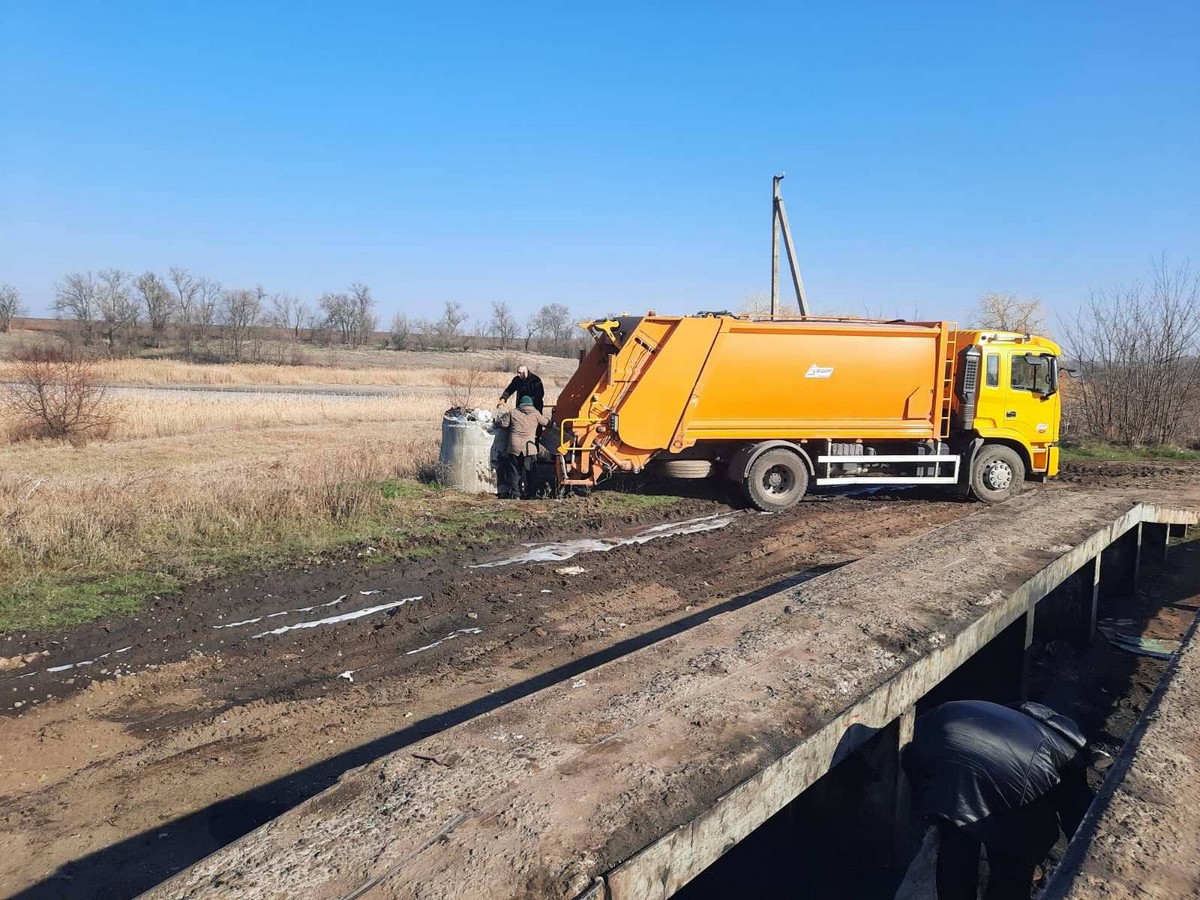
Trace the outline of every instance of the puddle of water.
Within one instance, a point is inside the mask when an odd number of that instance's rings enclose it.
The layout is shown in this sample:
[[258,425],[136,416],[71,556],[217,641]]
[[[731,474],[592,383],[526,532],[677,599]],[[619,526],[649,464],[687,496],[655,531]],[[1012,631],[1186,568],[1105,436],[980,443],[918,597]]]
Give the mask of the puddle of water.
[[643,544],[658,538],[687,535],[719,529],[731,524],[737,513],[720,513],[704,517],[653,526],[628,536],[600,539],[588,538],[566,541],[525,544],[526,550],[516,555],[499,560],[471,565],[467,568],[487,568],[521,564],[565,561],[583,553],[606,552],[619,547]]
[[295,623],[253,635],[251,639],[259,639],[267,636],[278,635],[294,630],[311,628],[342,623],[398,607],[410,602],[422,599],[422,596],[414,596],[367,608],[321,619]]

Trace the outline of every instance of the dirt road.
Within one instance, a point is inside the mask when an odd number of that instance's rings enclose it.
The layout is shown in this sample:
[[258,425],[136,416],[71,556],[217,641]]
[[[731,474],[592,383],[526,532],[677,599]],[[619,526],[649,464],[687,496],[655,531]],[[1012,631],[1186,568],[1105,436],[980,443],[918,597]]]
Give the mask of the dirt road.
[[[690,534],[674,535],[645,523],[597,519],[569,538],[604,539],[571,559],[490,565],[525,551],[514,535],[513,552],[440,557],[404,566],[364,567],[360,561],[303,571],[260,575],[196,586],[179,598],[160,601],[136,619],[96,624],[56,636],[14,636],[3,643],[8,668],[0,671],[0,815],[0,894],[25,898],[130,897],[333,783],[346,770],[728,609],[752,602],[763,588],[798,581],[978,510],[974,504],[921,499],[814,497],[784,516],[763,516],[700,500],[687,507]],[[1112,485],[1138,488],[1141,473],[1113,477]],[[573,548],[559,546],[546,552],[562,557]]]

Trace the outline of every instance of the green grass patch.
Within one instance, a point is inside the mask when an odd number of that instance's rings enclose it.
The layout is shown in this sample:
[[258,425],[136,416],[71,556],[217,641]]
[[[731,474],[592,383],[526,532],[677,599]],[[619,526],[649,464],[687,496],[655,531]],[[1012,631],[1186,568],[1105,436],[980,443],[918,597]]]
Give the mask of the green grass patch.
[[412,500],[430,496],[441,490],[440,485],[423,483],[408,479],[390,479],[377,483],[382,498],[389,501],[400,500]]
[[1131,447],[1107,444],[1087,444],[1075,446],[1063,446],[1061,453],[1064,460],[1121,461],[1200,461],[1200,451],[1166,446]]
[[176,590],[179,584],[172,576],[163,574],[129,573],[91,580],[72,580],[62,576],[50,574],[0,589],[0,632],[31,630],[53,630],[101,618],[136,614],[149,598]]
[[205,578],[274,570],[321,561],[352,560],[365,567],[428,559],[446,552],[460,552],[478,547],[520,543],[529,524],[564,529],[598,514],[664,516],[683,501],[678,497],[611,490],[594,492],[589,498],[547,502],[515,503],[468,496],[409,479],[340,483],[329,493],[327,506],[295,516],[285,514],[228,516],[210,521],[143,523],[124,536],[119,556],[115,550],[106,556],[65,553],[48,563],[22,560],[13,555],[0,555],[0,632],[57,630],[93,620],[136,614],[149,599]]

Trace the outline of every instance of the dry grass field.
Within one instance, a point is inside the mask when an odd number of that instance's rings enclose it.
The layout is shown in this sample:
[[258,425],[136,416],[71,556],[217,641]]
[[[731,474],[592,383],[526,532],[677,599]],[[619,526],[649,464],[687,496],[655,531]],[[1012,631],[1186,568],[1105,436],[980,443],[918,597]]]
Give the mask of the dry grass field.
[[[134,358],[101,361],[96,366],[97,375],[107,382],[120,385],[169,386],[230,386],[253,385],[319,386],[328,385],[413,386],[453,386],[465,378],[469,367],[475,367],[472,377],[480,387],[504,388],[512,376],[511,372],[484,368],[485,363],[470,358],[457,368],[431,367],[330,367],[319,365],[275,365],[260,363],[222,364],[202,364],[171,360]],[[0,382],[14,377],[15,363],[0,361]]]
[[12,591],[0,622],[50,625],[90,616],[90,610],[139,602],[148,591],[159,591],[257,559],[317,552],[369,539],[389,528],[399,536],[416,500],[432,500],[437,491],[414,480],[420,469],[437,461],[436,432],[431,427],[381,429],[376,427],[302,426],[231,435],[193,433],[189,436],[92,445],[93,460],[80,460],[78,451],[47,447],[32,457],[28,448],[4,451],[0,488],[0,589]]
[[[231,432],[254,432],[270,428],[378,423],[382,425],[412,423],[428,431],[430,423],[436,423],[449,404],[446,392],[384,394],[376,396],[305,395],[258,393],[196,394],[132,390],[112,392],[117,421],[110,434],[110,440],[127,440]],[[495,398],[480,396],[479,401],[490,404]]]
[[[472,384],[477,405],[491,405],[510,375],[463,364],[464,354],[447,354],[459,367],[430,366],[425,354],[375,352],[407,366],[350,368],[199,365],[160,360],[113,361],[101,365],[104,379],[148,387],[110,390],[117,421],[106,438],[78,447],[43,441],[8,441],[9,424],[0,412],[0,630],[59,626],[109,613],[134,610],[150,594],[246,565],[273,565],[326,553],[360,552],[369,545],[384,559],[426,553],[431,542],[485,534],[506,516],[495,502],[449,495],[429,483],[439,452],[440,416]],[[213,387],[241,385],[377,385],[388,389],[370,394],[217,391]],[[570,372],[571,361],[557,360],[545,376],[551,396]]]

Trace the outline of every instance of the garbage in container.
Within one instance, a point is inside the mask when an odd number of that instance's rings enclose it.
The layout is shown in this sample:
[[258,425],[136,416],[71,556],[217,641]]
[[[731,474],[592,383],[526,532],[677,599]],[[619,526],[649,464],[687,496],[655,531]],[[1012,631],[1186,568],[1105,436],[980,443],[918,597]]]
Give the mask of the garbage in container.
[[493,414],[490,410],[455,407],[446,411],[443,417],[440,459],[441,480],[448,487],[471,493],[493,493],[496,489],[495,462],[506,432],[495,427]]

